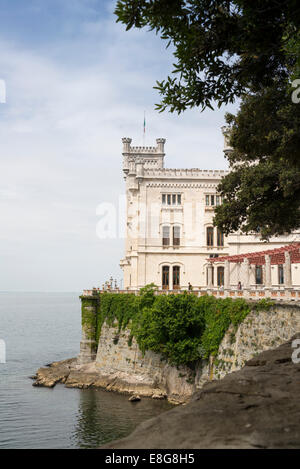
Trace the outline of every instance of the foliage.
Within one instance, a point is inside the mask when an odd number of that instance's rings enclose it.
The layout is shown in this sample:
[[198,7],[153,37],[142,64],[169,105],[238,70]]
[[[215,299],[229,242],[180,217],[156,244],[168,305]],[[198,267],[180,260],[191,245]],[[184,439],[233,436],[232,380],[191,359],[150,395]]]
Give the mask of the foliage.
[[246,233],[253,232],[259,233],[261,237],[267,239],[273,235],[281,235],[292,232],[300,226],[300,122],[300,104],[293,103],[291,97],[291,89],[279,85],[275,88],[262,89],[259,93],[246,95],[242,101],[239,113],[235,116],[227,114],[227,121],[231,126],[231,143],[233,150],[228,157],[231,168],[231,172],[223,179],[218,189],[223,197],[223,205],[217,207],[214,223],[226,234],[239,230]]
[[173,75],[156,84],[162,98],[161,104],[157,106],[160,111],[168,109],[179,113],[195,106],[203,108],[212,107],[215,101],[218,105],[230,103],[249,89],[256,92],[262,88],[272,86],[275,79],[286,80],[289,75],[289,70],[297,63],[297,35],[299,30],[300,12],[297,1],[259,0],[255,1],[243,0],[119,0],[115,11],[118,21],[126,25],[127,29],[148,27],[167,42],[167,46],[172,45],[175,61]]
[[205,358],[211,355],[216,355],[218,351],[221,342],[230,325],[233,324],[237,328],[243,321],[250,312],[250,306],[242,299],[231,300],[231,298],[221,299],[216,299],[213,297],[204,297],[207,303],[210,302],[210,307],[206,307],[206,312],[205,316],[206,322],[206,327],[202,339],[202,345],[205,351]]
[[[207,358],[211,355],[216,355],[222,340],[230,325],[234,325],[235,331],[253,308],[242,299],[217,299],[213,296],[207,295],[200,297],[187,293],[175,295],[155,295],[156,288],[153,284],[142,289],[139,296],[132,294],[124,294],[104,293],[100,295],[100,305],[97,315],[97,340],[99,340],[102,325],[105,321],[110,327],[117,327],[119,331],[126,328],[131,332],[128,343],[130,347],[134,336],[142,352],[149,350],[160,354],[172,364],[177,365],[185,364],[192,367],[195,362],[203,358]],[[256,307],[262,309],[266,309],[270,306],[263,299]]]
[[172,46],[175,59],[173,75],[156,84],[161,96],[161,102],[157,107],[161,112],[166,109],[180,113],[191,107],[212,108],[215,102],[218,106],[232,102],[238,97],[243,101],[237,116],[228,115],[226,121],[232,125],[231,146],[235,149],[229,158],[231,172],[223,180],[219,188],[225,202],[216,211],[215,224],[226,234],[240,230],[245,233],[258,232],[262,238],[289,233],[300,227],[300,105],[292,101],[292,93],[299,99],[300,89],[300,9],[297,1],[260,0],[256,1],[242,0],[118,0],[115,12],[119,21],[126,25],[127,29],[148,27]]
[[152,307],[153,304],[155,300],[155,293],[158,289],[158,287],[153,283],[151,283],[140,289],[140,308],[142,309],[145,307]]
[[193,295],[183,294],[185,295],[160,295],[156,297],[152,307],[146,307],[139,311],[139,315],[133,322],[132,332],[136,339],[142,351],[151,350],[165,356],[171,363],[176,364],[190,363],[196,361],[199,357],[198,348],[201,343],[201,339],[205,326],[205,319],[202,310],[198,308],[197,298]]
[[96,336],[98,341],[99,339],[103,323],[106,322],[109,326],[113,326],[116,322],[118,327],[118,331],[126,328],[131,320],[137,315],[139,307],[140,298],[132,294],[103,293],[100,298],[100,306],[98,311],[97,320],[97,332]]
[[270,309],[274,306],[274,302],[272,300],[263,298],[264,299],[262,299],[254,305],[254,309],[256,312],[265,311],[270,311]]
[[81,313],[82,326],[86,335],[87,339],[92,340],[96,340],[95,333],[97,326],[97,316],[95,313],[94,307],[94,303],[91,303],[91,300],[86,299],[83,297],[81,298],[82,304],[82,315]]

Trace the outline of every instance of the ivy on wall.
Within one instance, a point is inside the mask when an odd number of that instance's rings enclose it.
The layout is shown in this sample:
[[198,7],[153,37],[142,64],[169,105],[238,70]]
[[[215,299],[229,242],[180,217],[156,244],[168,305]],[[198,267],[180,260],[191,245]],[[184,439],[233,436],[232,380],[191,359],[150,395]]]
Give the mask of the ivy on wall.
[[[94,320],[95,339],[98,344],[102,326],[105,322],[111,327],[115,327],[118,332],[126,328],[130,329],[131,333],[129,344],[134,336],[142,352],[149,350],[162,354],[172,365],[179,365],[184,364],[192,367],[195,362],[201,359],[217,355],[220,344],[231,323],[236,330],[253,308],[249,303],[242,299],[233,299],[229,298],[219,299],[207,295],[200,297],[188,293],[165,295],[155,295],[155,285],[151,284],[142,289],[139,296],[128,294],[102,293]],[[263,304],[259,302],[255,307],[260,310],[269,308],[271,303]],[[83,322],[91,320],[88,314]]]
[[95,308],[98,302],[100,305],[100,302],[95,299],[92,300],[87,298],[81,297],[82,325],[84,329],[86,338],[90,340],[96,340],[95,333],[97,325],[97,314],[95,314]]

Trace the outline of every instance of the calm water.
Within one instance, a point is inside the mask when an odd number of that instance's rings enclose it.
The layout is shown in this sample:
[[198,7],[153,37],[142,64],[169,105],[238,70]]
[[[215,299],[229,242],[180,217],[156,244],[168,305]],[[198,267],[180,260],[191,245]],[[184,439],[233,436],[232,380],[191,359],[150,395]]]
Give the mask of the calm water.
[[0,364],[0,448],[96,448],[108,441],[125,436],[131,432],[139,423],[171,408],[166,402],[144,399],[139,403],[128,403],[128,397],[99,390],[79,390],[67,389],[60,385],[52,390],[32,387],[32,381],[27,378],[34,374],[38,368],[50,362],[73,357],[78,354],[80,338],[80,310],[79,293],[0,293],[0,339],[5,340],[7,351],[7,364]]

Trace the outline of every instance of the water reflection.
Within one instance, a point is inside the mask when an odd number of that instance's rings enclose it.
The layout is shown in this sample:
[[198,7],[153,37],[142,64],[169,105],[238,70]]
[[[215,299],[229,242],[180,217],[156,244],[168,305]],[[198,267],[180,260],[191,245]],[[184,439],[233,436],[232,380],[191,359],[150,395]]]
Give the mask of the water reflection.
[[135,403],[128,402],[128,397],[114,393],[101,390],[91,389],[81,391],[76,427],[73,436],[72,434],[73,445],[79,448],[96,448],[107,442],[124,437],[131,433],[139,423],[158,415],[165,411],[169,410],[173,407],[165,401],[154,401],[150,399],[142,399],[142,401]]

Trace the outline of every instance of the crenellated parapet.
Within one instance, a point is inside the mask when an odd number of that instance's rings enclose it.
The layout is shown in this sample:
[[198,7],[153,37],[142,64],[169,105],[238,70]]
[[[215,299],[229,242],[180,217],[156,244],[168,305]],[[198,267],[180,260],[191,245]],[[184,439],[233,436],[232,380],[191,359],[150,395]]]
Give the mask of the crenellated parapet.
[[177,179],[219,179],[223,177],[229,173],[225,170],[204,170],[195,168],[187,169],[177,169],[167,168],[159,169],[153,168],[149,168],[144,171],[144,178],[149,178],[170,179],[168,178]]
[[125,174],[125,176],[130,175],[135,175],[139,173],[138,177],[142,177],[144,169],[153,168],[158,169],[162,169],[164,166],[164,155],[165,157],[164,147],[166,140],[162,138],[156,140],[158,146],[131,146],[132,138],[122,138],[123,146],[123,171]]

